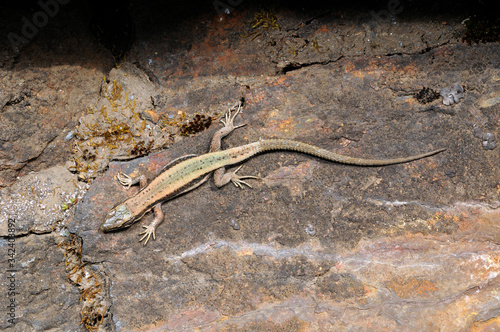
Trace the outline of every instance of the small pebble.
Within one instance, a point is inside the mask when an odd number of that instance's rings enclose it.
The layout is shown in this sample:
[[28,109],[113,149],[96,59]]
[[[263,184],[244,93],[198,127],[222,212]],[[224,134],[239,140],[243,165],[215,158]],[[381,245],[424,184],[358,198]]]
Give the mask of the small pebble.
[[495,148],[496,146],[496,139],[494,134],[492,133],[484,133],[482,136],[482,144],[484,149],[487,150],[491,150]]
[[307,234],[311,236],[314,236],[316,234],[316,230],[312,224],[310,224],[304,229]]
[[464,96],[464,90],[462,86],[457,83],[452,86],[453,87],[443,88],[440,92],[440,93],[443,98],[443,104],[446,105],[451,105],[455,103],[458,103]]
[[450,178],[452,178],[456,176],[456,170],[449,169],[445,171],[445,175],[449,177]]
[[230,225],[234,230],[238,230],[240,229],[240,225],[233,219],[230,220]]

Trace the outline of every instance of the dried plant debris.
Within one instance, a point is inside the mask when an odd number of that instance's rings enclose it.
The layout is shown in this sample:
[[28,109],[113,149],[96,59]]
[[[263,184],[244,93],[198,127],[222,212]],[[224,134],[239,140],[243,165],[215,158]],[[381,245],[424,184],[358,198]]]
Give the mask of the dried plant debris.
[[440,92],[440,93],[443,98],[443,104],[446,105],[451,105],[455,103],[458,103],[464,96],[464,89],[459,83],[455,83],[452,87],[443,88]]
[[186,114],[180,110],[176,115],[169,115],[161,114],[158,123],[161,128],[165,128],[167,126],[172,126],[180,128],[178,134],[182,136],[190,136],[198,133],[207,130],[214,120],[217,119],[217,115],[209,116],[202,114],[195,114],[191,120],[186,120]]
[[186,115],[184,112],[180,111],[176,114],[171,114],[167,115],[163,114],[160,115],[158,123],[161,128],[164,128],[168,126],[175,126],[180,128],[182,125],[186,120]]
[[105,171],[111,160],[126,160],[149,154],[153,151],[164,147],[169,143],[173,143],[173,134],[166,126],[178,127],[178,135],[187,136],[198,133],[208,128],[216,117],[198,114],[188,121],[184,112],[180,111],[175,115],[159,114],[152,110],[137,111],[135,99],[128,91],[124,92],[122,86],[115,81],[104,85],[102,94],[104,98],[99,107],[89,108],[79,121],[77,128],[66,136],[67,140],[74,139],[72,146],[73,158],[66,165],[69,170],[78,173],[78,179],[82,181],[89,181]]
[[434,90],[430,88],[426,87],[424,87],[414,95],[418,102],[422,104],[426,104],[431,102],[439,98],[440,94]]
[[87,108],[87,112],[83,115],[77,128],[69,138],[76,138],[72,146],[73,158],[67,165],[70,170],[79,173],[79,179],[85,181],[91,180],[104,171],[111,160],[125,160],[148,154],[153,150],[163,147],[169,138],[169,133],[165,131],[158,125],[153,124],[142,118],[136,110],[136,103],[134,97],[123,91],[123,87],[115,81],[103,86],[103,105],[96,108]]
[[273,12],[269,11],[262,10],[259,12],[254,14],[254,18],[250,23],[250,31],[246,34],[242,34],[242,37],[249,37],[253,40],[261,35],[265,31],[267,32],[272,29],[279,29],[280,28],[278,24],[277,19]]
[[100,326],[108,317],[107,313],[110,306],[107,281],[103,274],[99,272],[97,268],[82,261],[82,241],[80,237],[69,233],[65,228],[61,228],[56,231],[59,235],[56,241],[58,247],[64,251],[65,262],[67,275],[68,280],[79,288],[81,294],[80,301],[82,304],[81,316],[82,318],[81,322],[88,331],[98,331]]
[[[315,38],[311,40],[311,44],[313,49],[314,50],[321,54],[325,52],[330,50],[327,44],[325,42],[324,46],[320,45],[317,40],[316,38]],[[296,56],[296,53],[295,54]]]

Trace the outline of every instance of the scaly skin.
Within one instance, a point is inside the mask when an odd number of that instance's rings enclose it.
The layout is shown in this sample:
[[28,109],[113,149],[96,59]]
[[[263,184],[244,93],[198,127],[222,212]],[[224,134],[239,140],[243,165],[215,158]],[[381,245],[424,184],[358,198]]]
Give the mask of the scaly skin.
[[118,178],[122,185],[129,187],[134,184],[140,182],[142,189],[134,196],[129,198],[110,211],[101,227],[104,232],[112,231],[128,227],[140,219],[149,210],[154,209],[155,218],[149,226],[142,226],[146,229],[139,235],[143,235],[140,241],[145,240],[145,246],[152,235],[154,240],[156,227],[163,221],[163,214],[161,208],[161,203],[186,192],[194,189],[206,181],[210,172],[214,171],[214,182],[219,188],[232,181],[238,187],[245,185],[250,186],[242,179],[249,178],[256,178],[251,176],[240,176],[236,174],[239,168],[233,172],[225,173],[225,166],[236,164],[240,163],[260,153],[276,150],[288,150],[312,155],[323,159],[340,163],[363,166],[382,166],[403,163],[427,157],[446,150],[441,149],[419,155],[401,158],[380,160],[357,158],[345,156],[314,146],[304,143],[290,140],[278,139],[260,140],[256,142],[226,150],[220,150],[221,139],[240,126],[233,126],[234,119],[241,109],[241,105],[239,103],[233,115],[230,108],[223,121],[224,125],[213,137],[210,152],[203,155],[176,159],[167,166],[162,173],[146,185],[144,176],[134,180],[123,174],[119,174]]

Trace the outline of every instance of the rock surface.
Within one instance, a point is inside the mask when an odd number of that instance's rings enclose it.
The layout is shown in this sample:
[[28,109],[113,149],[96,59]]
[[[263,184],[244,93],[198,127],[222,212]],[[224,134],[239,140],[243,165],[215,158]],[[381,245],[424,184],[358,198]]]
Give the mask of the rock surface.
[[[465,9],[446,12],[447,2],[433,4],[434,15],[422,16],[409,4],[380,3],[339,8],[318,5],[313,7],[276,4],[272,10],[245,3],[165,4],[153,1],[146,5],[86,7],[83,3],[59,4],[50,19],[29,39],[22,26],[44,8],[35,6],[29,11],[17,6],[5,7],[1,56],[0,131],[0,248],[5,252],[2,267],[8,277],[2,280],[3,306],[16,305],[0,318],[0,328],[10,331],[353,331],[500,331],[500,151],[494,143],[500,129],[500,47],[498,43],[463,44]],[[182,155],[206,152],[212,134],[220,127],[217,118],[242,97],[246,104],[236,123],[247,123],[224,140],[224,149],[266,138],[283,138],[299,140],[350,156],[381,159],[413,155],[445,147],[447,151],[415,162],[384,167],[359,167],[337,164],[290,152],[270,152],[245,162],[241,173],[261,177],[242,191],[229,185],[218,190],[212,182],[163,205],[166,220],[146,247],[138,242],[138,232],[153,218],[150,213],[127,230],[104,234],[98,229],[109,209],[139,189],[121,187],[115,177],[118,172],[154,177],[166,163]],[[444,106],[438,92],[457,83],[465,89],[458,103]],[[13,48],[12,32],[27,40]]]

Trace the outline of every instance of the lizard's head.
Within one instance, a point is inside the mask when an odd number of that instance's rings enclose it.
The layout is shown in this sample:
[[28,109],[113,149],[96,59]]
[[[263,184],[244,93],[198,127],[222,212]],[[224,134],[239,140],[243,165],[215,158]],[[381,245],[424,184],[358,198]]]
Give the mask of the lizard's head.
[[120,204],[114,208],[110,210],[110,211],[107,215],[105,220],[101,226],[100,229],[105,232],[113,231],[119,229],[130,227],[135,221],[135,219],[132,214],[124,204]]

